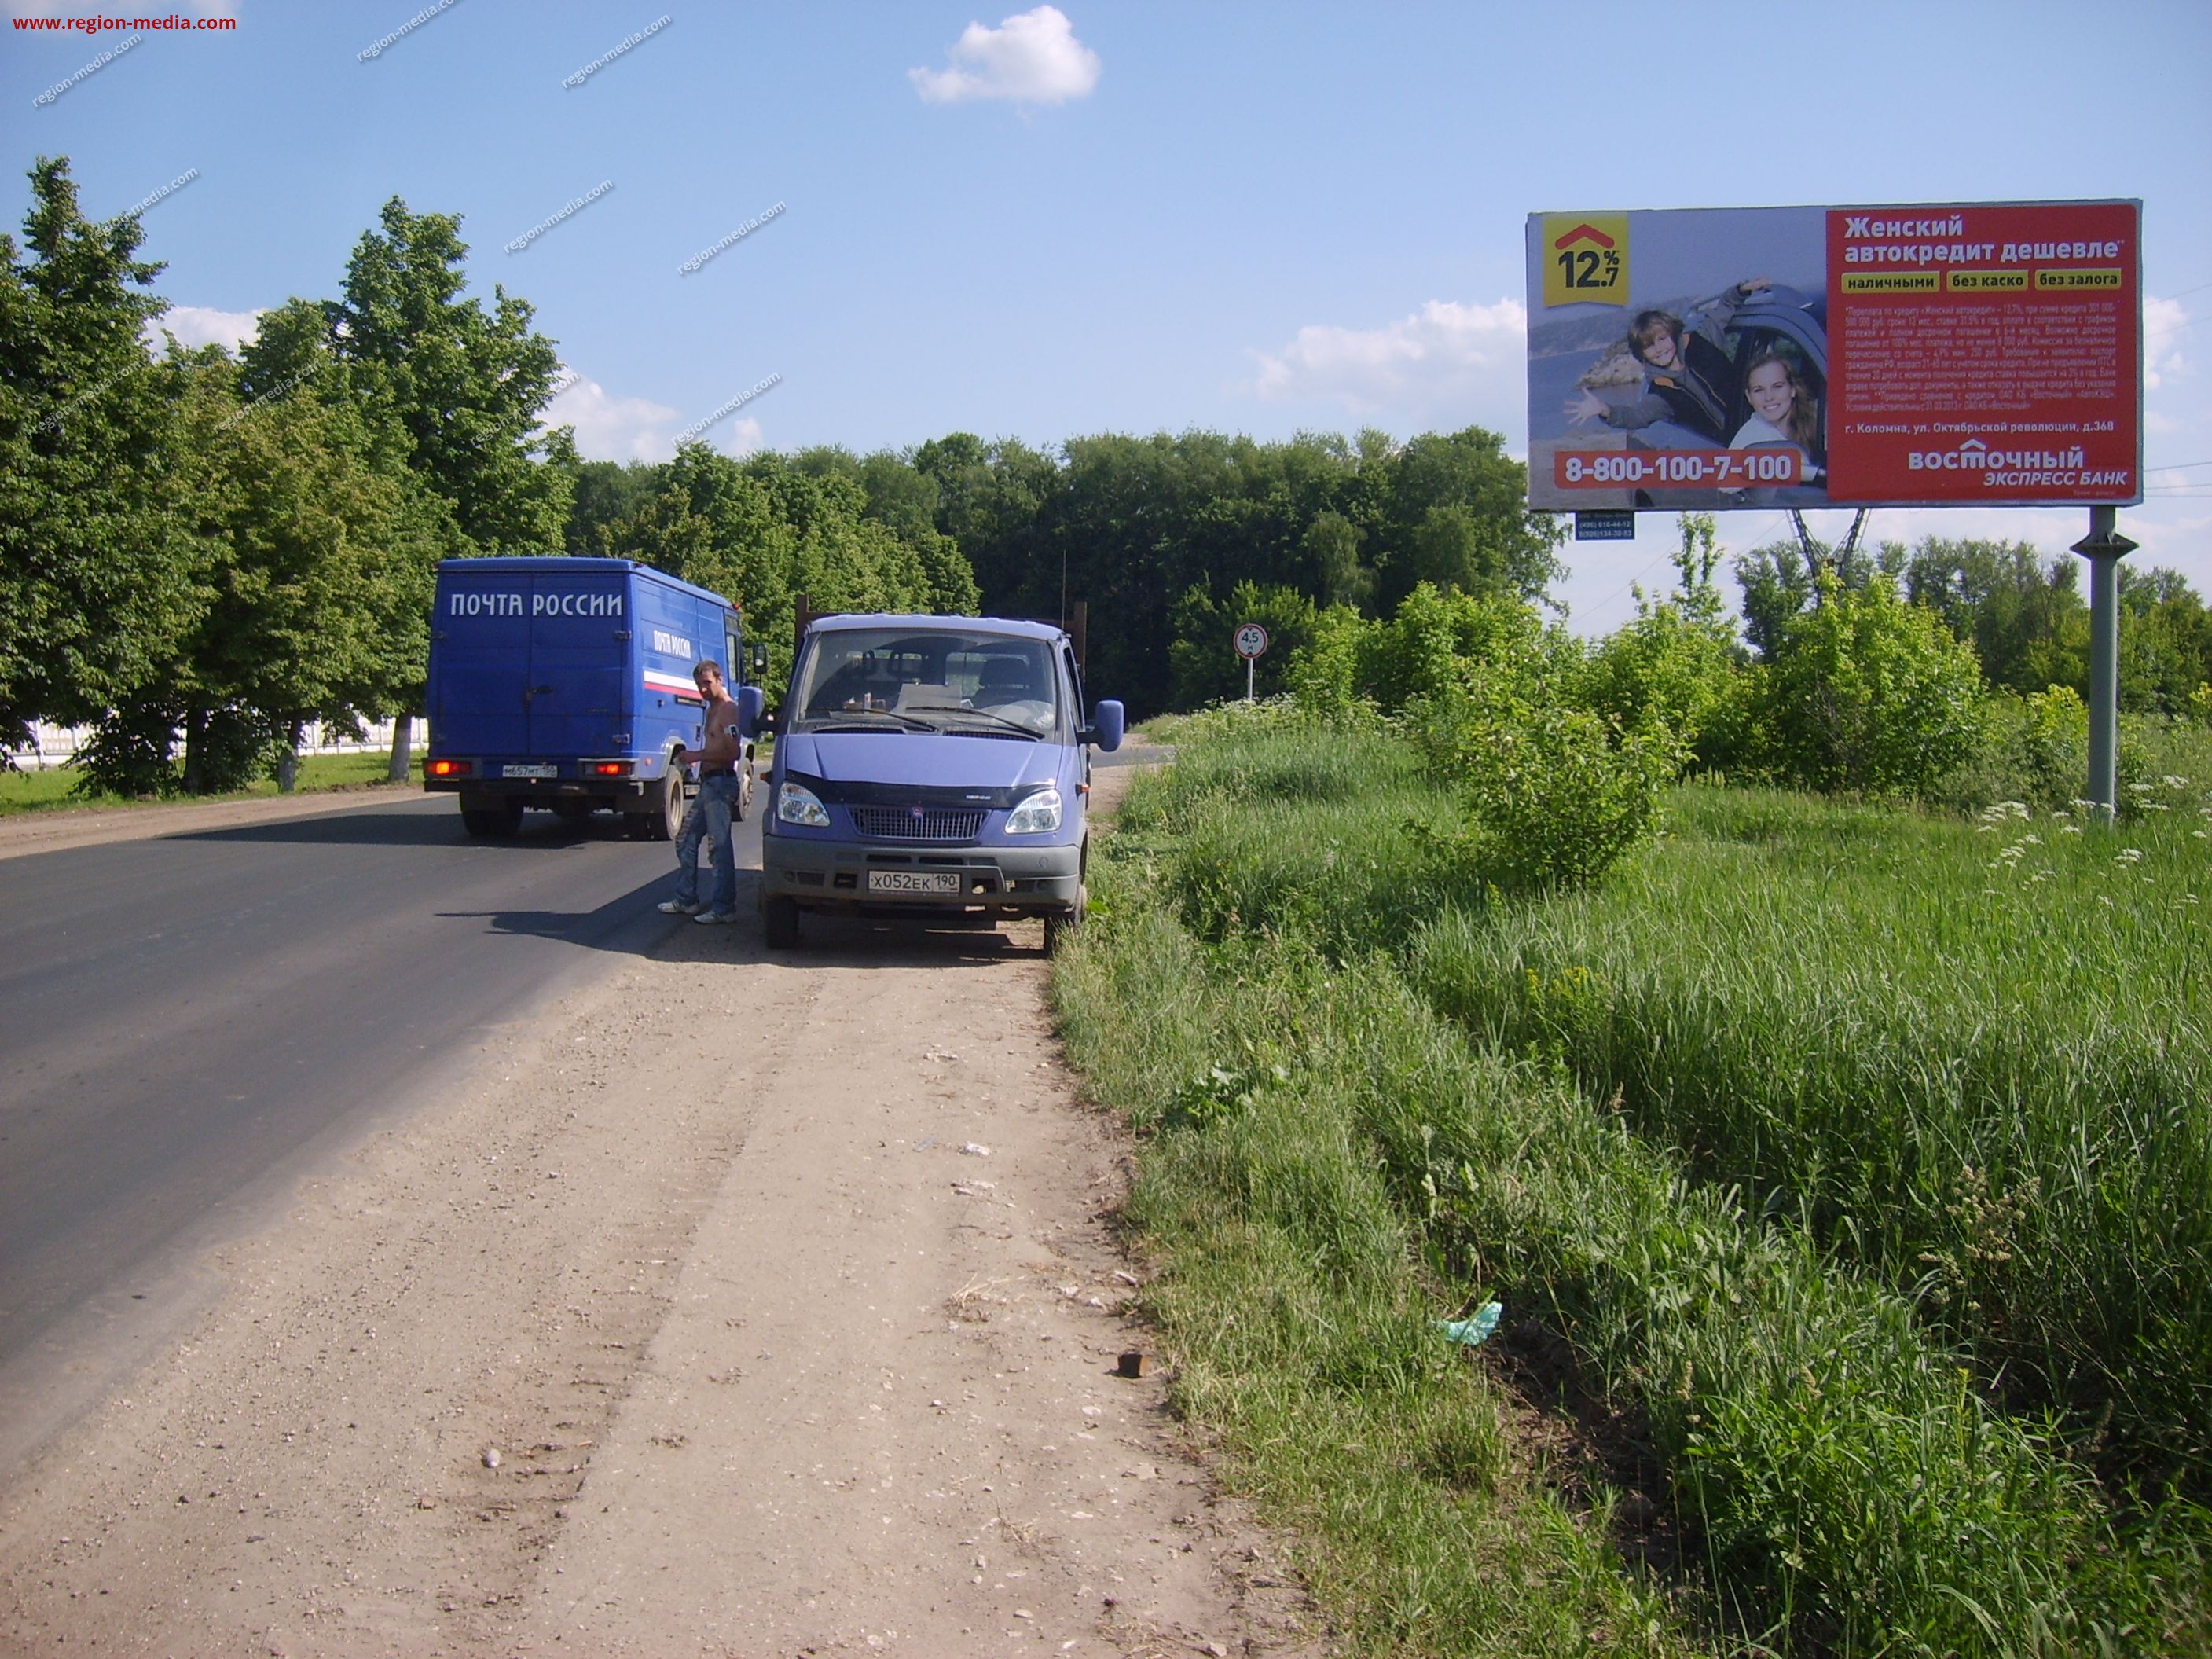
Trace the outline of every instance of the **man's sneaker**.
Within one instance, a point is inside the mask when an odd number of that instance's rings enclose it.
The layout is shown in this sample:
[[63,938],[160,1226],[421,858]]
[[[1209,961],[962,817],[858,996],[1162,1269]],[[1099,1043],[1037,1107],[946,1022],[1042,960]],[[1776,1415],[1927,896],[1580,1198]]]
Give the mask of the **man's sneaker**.
[[698,902],[673,899],[659,902],[657,908],[661,913],[668,915],[694,915],[699,913],[702,908]]
[[710,909],[698,912],[692,919],[699,925],[721,925],[735,921],[733,914]]

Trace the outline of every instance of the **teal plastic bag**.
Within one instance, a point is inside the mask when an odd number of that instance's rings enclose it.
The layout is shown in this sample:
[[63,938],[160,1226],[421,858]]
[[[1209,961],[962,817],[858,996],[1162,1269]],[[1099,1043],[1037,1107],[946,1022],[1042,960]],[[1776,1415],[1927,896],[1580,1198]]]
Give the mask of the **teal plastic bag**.
[[1481,1345],[1495,1332],[1503,1313],[1503,1303],[1493,1301],[1486,1304],[1464,1320],[1438,1322],[1440,1328],[1449,1341],[1472,1347]]

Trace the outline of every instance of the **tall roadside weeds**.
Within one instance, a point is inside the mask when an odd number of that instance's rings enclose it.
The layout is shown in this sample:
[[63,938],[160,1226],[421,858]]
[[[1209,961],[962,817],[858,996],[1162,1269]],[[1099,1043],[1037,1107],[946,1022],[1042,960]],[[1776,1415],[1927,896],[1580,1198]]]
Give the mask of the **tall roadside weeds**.
[[[1055,994],[1071,1053],[1097,1097],[1127,1112],[1144,1139],[1130,1218],[1161,1265],[1147,1297],[1178,1358],[1182,1408],[1219,1432],[1237,1476],[1297,1538],[1301,1568],[1356,1651],[1413,1654],[1658,1652],[1998,1654],[2178,1651],[2212,1638],[2201,1556],[2212,1528],[2187,1503],[2104,1486],[2045,1415],[2009,1407],[1974,1347],[1878,1254],[1839,1248],[1835,1225],[1718,1168],[1583,1069],[1559,1031],[1604,1030],[1609,981],[1560,956],[1537,975],[1547,1028],[1505,1026],[1532,968],[1505,951],[1550,909],[1599,914],[1611,898],[1503,895],[1447,852],[1456,800],[1436,787],[1412,748],[1373,729],[1304,728],[1265,714],[1186,726],[1176,769],[1138,785],[1094,862],[1095,925],[1055,969]],[[1501,1334],[1469,1360],[1437,1325],[1494,1297],[1507,1309]],[[1829,854],[1782,803],[1778,839]],[[1689,837],[1686,830],[1636,866],[1647,885]],[[1553,1356],[1571,1383],[1540,1386],[1529,1355]],[[1668,934],[1648,947],[1705,959]]]
[[1972,1346],[1979,1370],[2012,1405],[2063,1409],[2083,1449],[2124,1473],[2212,1499],[2212,860],[2196,832],[2212,825],[2212,793],[2180,780],[2139,793],[2130,826],[2114,835],[2013,806],[1967,823],[1759,792],[1692,788],[1678,796],[1675,836],[1613,888],[1480,917],[1449,916],[1423,934],[1408,957],[1413,983],[1486,1047],[1558,1060],[1593,1099],[1617,1099],[1638,1128],[1678,1149],[1703,1180],[1741,1188],[1758,1212],[1788,1218],[1916,1300],[1923,1322]]

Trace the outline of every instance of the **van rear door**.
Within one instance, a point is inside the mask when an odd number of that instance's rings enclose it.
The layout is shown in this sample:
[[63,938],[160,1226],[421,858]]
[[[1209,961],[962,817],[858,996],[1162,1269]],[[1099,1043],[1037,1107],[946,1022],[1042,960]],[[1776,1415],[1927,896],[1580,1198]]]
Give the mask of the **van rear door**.
[[629,572],[617,565],[603,573],[568,570],[531,574],[526,754],[546,758],[605,755],[611,750],[631,659]]
[[531,620],[531,578],[511,569],[499,569],[488,562],[483,569],[441,569],[433,643],[432,706],[427,710],[439,752],[481,756],[514,755],[528,752]]

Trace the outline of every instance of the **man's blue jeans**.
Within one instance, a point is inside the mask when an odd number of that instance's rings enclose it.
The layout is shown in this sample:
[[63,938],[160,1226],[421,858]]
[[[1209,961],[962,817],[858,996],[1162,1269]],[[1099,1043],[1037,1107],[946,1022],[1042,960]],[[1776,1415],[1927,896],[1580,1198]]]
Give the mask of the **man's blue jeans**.
[[713,881],[708,908],[726,915],[734,911],[736,885],[732,836],[733,811],[742,781],[735,776],[714,776],[702,780],[682,824],[676,847],[678,873],[677,900],[686,904],[697,902],[697,863],[701,840],[708,842]]

